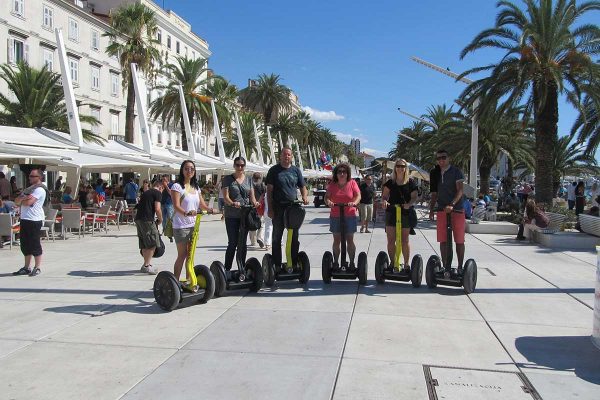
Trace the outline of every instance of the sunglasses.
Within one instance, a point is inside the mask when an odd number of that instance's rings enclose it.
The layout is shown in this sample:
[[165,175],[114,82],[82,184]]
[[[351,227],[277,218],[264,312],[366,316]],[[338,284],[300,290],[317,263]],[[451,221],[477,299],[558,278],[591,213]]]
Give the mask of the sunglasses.
[[438,156],[437,155],[436,160],[446,160],[448,158],[445,154],[444,156]]
[[195,168],[193,167],[187,167],[183,169],[186,171],[195,171]]
[[337,174],[347,174],[347,171],[343,170],[339,170],[338,172],[337,170]]
[[402,164],[403,165],[395,165],[396,168],[406,168],[406,165]]
[[29,178],[35,177],[39,177],[38,178],[42,176],[39,175],[29,175]]
[[245,166],[245,164],[236,164],[238,163],[234,164],[236,166],[234,167],[240,168],[244,168]]

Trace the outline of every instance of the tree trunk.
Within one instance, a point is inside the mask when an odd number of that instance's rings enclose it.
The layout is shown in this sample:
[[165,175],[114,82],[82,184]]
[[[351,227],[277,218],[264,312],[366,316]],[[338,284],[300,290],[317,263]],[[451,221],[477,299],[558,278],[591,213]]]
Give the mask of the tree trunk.
[[510,157],[508,157],[507,174],[505,178],[504,187],[504,193],[509,193],[512,191],[514,184],[513,175],[514,177],[514,167],[513,162]]
[[187,139],[183,117],[183,114],[182,114],[180,119],[181,139],[181,147],[183,151],[187,151],[188,150]]
[[[485,194],[489,192],[490,175],[492,166],[484,159],[480,165],[479,169],[480,181],[480,192]],[[477,192],[476,195],[477,197]]]
[[536,150],[535,173],[535,184],[536,202],[551,206],[553,195],[552,189],[553,185],[553,154],[557,139],[558,107],[558,93],[556,85],[552,82],[548,83],[546,102],[542,108],[539,107],[541,101],[539,90],[539,84],[534,84],[533,94],[534,100],[535,131],[536,141],[535,146]]
[[134,108],[135,104],[135,95],[133,83],[133,78],[131,74],[128,80],[127,97],[125,121],[125,141],[129,143],[134,143],[134,128],[135,112]]

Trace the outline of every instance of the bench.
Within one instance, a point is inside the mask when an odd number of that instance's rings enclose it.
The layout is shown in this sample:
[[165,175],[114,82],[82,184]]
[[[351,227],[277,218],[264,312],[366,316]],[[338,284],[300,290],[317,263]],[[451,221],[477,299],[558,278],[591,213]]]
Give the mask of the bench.
[[586,214],[579,214],[578,218],[581,230],[585,233],[599,237],[600,237],[600,217],[598,217]]
[[543,244],[543,236],[547,234],[554,234],[557,232],[561,231],[562,225],[566,219],[566,215],[548,212],[547,212],[545,213],[549,220],[549,225],[545,228],[541,228],[535,225],[528,225],[530,233],[529,241],[534,241],[538,243]]

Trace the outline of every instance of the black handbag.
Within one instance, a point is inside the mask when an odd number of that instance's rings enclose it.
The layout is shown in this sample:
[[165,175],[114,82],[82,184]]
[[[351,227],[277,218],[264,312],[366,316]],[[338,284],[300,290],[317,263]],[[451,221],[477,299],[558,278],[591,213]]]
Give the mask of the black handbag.
[[160,246],[156,247],[153,256],[153,258],[159,258],[163,256],[166,248],[161,236],[159,236]]
[[248,212],[246,216],[245,223],[245,228],[249,231],[255,231],[261,228],[261,218],[258,214],[257,209],[253,208],[248,211]]

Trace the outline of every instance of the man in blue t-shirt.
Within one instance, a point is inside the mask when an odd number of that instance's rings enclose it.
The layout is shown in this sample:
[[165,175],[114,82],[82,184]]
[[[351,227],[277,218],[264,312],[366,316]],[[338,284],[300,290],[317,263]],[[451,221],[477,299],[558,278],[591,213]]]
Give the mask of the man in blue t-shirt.
[[[308,204],[307,189],[300,169],[291,164],[292,156],[292,150],[288,147],[284,147],[280,155],[280,163],[273,166],[269,170],[265,181],[267,185],[268,215],[272,220],[273,224],[272,251],[273,261],[277,267],[281,267],[282,257],[281,242],[285,227],[284,220],[284,213],[286,205],[297,199],[297,189],[300,189],[303,202],[306,206]],[[298,230],[294,230],[292,240],[292,254],[297,254],[299,249]]]
[[135,204],[137,201],[137,196],[139,188],[139,187],[130,177],[130,179],[124,188],[124,197],[127,203],[130,204]]

